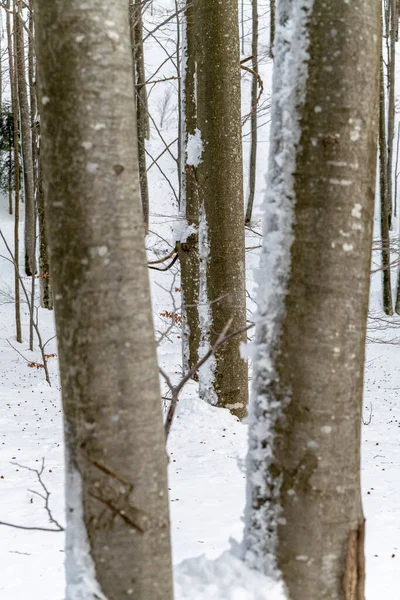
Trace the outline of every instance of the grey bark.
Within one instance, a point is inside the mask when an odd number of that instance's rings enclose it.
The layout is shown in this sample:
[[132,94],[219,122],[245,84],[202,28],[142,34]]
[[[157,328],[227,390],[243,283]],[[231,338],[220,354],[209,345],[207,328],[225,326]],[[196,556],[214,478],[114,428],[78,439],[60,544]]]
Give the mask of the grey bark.
[[[16,65],[17,61],[16,54],[16,34],[15,27],[11,31],[11,23],[9,11],[7,14],[7,30],[8,44],[9,70],[11,86],[11,94],[13,117],[13,145],[15,202],[14,211],[14,264],[15,274],[14,278],[15,300],[16,341],[22,343],[22,334],[20,308],[20,292],[19,269],[19,215],[20,193],[20,175],[19,152],[19,116],[18,93],[18,86],[16,70]],[[8,0],[8,7],[10,10],[10,0]]]
[[276,12],[275,5],[275,0],[270,0],[270,31],[269,52],[269,56],[272,60],[274,57],[274,49],[275,29],[275,16]]
[[34,38],[34,1],[30,0],[31,13],[30,11],[29,28],[30,33],[29,40],[29,58],[28,62],[29,68],[30,109],[31,119],[32,151],[35,211],[37,214],[37,222],[39,238],[39,254],[38,258],[40,291],[40,303],[42,307],[51,310],[53,309],[53,296],[50,277],[49,257],[48,252],[47,239],[45,227],[44,200],[40,150],[40,119],[38,111],[37,94],[37,84],[36,65],[33,42]]
[[[299,109],[300,142],[296,148],[294,178],[295,213],[290,267],[286,293],[283,297],[282,320],[272,325],[277,333],[267,358],[264,354],[269,329],[260,321],[257,331],[258,357],[255,361],[250,460],[247,546],[265,566],[265,556],[272,550],[292,600],[364,600],[364,524],[360,487],[360,435],[366,324],[368,305],[377,148],[380,35],[380,0],[356,0],[341,5],[340,14],[336,0],[315,0],[309,19],[308,32],[310,43],[305,102]],[[258,463],[257,455],[269,456],[264,481],[252,479],[252,471],[265,468]],[[280,121],[273,124],[272,140],[279,139]],[[277,182],[281,181],[282,172],[277,171]],[[286,84],[295,87],[296,81],[290,80]]]
[[149,194],[147,173],[145,140],[149,139],[150,131],[147,95],[144,58],[143,37],[142,4],[141,0],[129,0],[129,8],[134,77],[136,94],[136,112],[138,155],[138,159],[140,182],[140,189],[144,224],[147,232],[149,225]]
[[34,196],[33,171],[31,130],[30,125],[30,112],[27,87],[25,68],[24,30],[21,22],[22,16],[22,5],[20,0],[17,0],[14,16],[15,21],[14,26],[16,34],[16,47],[17,61],[15,67],[18,79],[18,94],[21,125],[21,142],[23,166],[25,209],[24,238],[25,244],[25,271],[27,275],[35,274],[36,269],[35,262],[35,219]]
[[390,216],[388,192],[387,167],[387,154],[386,119],[385,96],[383,61],[383,56],[381,56],[380,77],[380,94],[379,105],[380,109],[379,128],[379,148],[380,196],[380,215],[381,237],[382,277],[382,296],[384,312],[389,315],[393,314],[391,286],[390,251],[390,239],[389,232]]
[[199,200],[196,170],[192,165],[187,164],[187,157],[186,150],[189,137],[195,134],[197,122],[197,116],[195,92],[196,62],[196,40],[193,1],[187,0],[185,14],[184,14],[186,33],[185,37],[186,43],[186,59],[183,63],[184,70],[183,74],[184,132],[184,166],[182,175],[183,189],[183,201],[184,217],[192,232],[186,239],[177,245],[181,269],[182,309],[183,341],[183,359],[185,372],[191,369],[198,361],[198,352],[200,341],[199,316],[198,312],[199,296],[199,271],[200,267],[198,241],[199,211]]
[[[201,134],[203,145],[202,160],[196,169],[200,209],[204,210],[209,250],[209,255],[205,265],[206,275],[206,292],[211,311],[211,323],[203,328],[212,344],[228,322],[232,318],[232,331],[242,330],[246,325],[244,219],[241,129],[240,70],[238,8],[236,0],[226,0],[222,2],[210,2],[206,0],[197,0],[194,5],[197,51],[197,126]],[[216,394],[218,406],[227,407],[240,418],[246,416],[248,391],[247,365],[240,357],[240,343],[247,338],[244,332],[228,342],[216,354],[213,387]],[[206,397],[216,402],[207,392]]]
[[398,20],[397,7],[397,0],[390,0],[390,31],[388,32],[389,38],[388,75],[388,109],[387,142],[387,184],[388,188],[387,193],[388,199],[389,227],[391,227],[391,222],[394,202],[393,195],[393,157],[394,143],[395,121],[395,80],[396,58],[395,46]]
[[[257,78],[253,75],[252,80],[251,101],[251,105],[253,112],[251,116],[251,147],[250,154],[249,177],[249,192],[245,218],[245,224],[249,225],[251,221],[254,201],[256,181],[257,161],[257,135],[258,131],[257,124],[258,120],[257,115],[257,108],[258,86]],[[258,73],[258,22],[258,0],[252,0],[252,68],[254,73]]]
[[[72,527],[80,513],[72,512],[82,499],[83,517],[99,587],[108,600],[172,600],[172,587],[165,445],[143,230],[138,177],[134,94],[128,8],[128,2],[110,3],[105,0],[52,0],[36,0],[36,31],[46,223],[48,228],[51,272],[54,294],[68,460],[67,469],[67,548],[68,582],[84,566],[75,560],[82,530]],[[81,598],[93,600],[101,594],[85,589]],[[82,498],[76,485],[80,478],[82,482]]]

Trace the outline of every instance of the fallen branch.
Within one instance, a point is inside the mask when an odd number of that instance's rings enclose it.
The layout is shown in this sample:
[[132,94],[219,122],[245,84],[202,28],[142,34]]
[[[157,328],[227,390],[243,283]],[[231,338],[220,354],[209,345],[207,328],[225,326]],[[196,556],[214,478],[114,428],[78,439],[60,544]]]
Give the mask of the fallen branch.
[[63,526],[55,519],[49,505],[49,499],[51,494],[42,480],[42,476],[45,465],[45,459],[42,457],[42,464],[40,470],[31,468],[15,462],[10,463],[28,471],[35,473],[42,488],[44,493],[42,493],[29,489],[30,492],[38,496],[44,500],[45,505],[44,507],[49,518],[50,523],[54,524],[54,528],[26,526],[0,521],[0,525],[6,526],[18,529],[34,531],[56,532],[60,532],[65,530]]

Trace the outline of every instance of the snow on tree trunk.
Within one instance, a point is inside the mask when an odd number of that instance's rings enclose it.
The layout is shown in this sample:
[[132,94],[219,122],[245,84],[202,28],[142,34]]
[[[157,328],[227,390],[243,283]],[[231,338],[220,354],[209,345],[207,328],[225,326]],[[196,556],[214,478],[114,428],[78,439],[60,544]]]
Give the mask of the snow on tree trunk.
[[259,312],[256,336],[248,463],[248,498],[245,540],[247,562],[259,571],[281,573],[291,600],[360,600],[364,598],[363,516],[360,493],[360,436],[364,357],[377,148],[380,39],[380,0],[357,0],[339,5],[333,0],[280,1],[277,6],[271,150],[265,212],[264,239],[259,276]]
[[172,600],[172,586],[165,444],[146,261],[138,176],[133,77],[127,2],[112,3],[96,0],[36,0],[37,55],[39,79],[44,193],[59,352],[67,452],[67,600],[93,600],[104,597],[108,600]]
[[199,280],[200,274],[199,239],[198,231],[200,211],[196,171],[201,155],[202,148],[197,146],[197,156],[193,152],[193,140],[201,136],[200,131],[196,129],[197,108],[196,103],[196,60],[195,56],[196,42],[194,19],[194,5],[190,0],[186,0],[183,26],[181,72],[182,70],[182,101],[181,114],[182,132],[181,130],[182,164],[181,213],[184,226],[177,245],[181,269],[182,309],[183,340],[183,364],[185,372],[197,363],[199,358],[198,353],[200,342],[199,313]]
[[[200,289],[204,292],[206,307],[201,299],[199,315],[201,338],[211,345],[231,318],[231,332],[244,329],[246,321],[244,221],[241,125],[240,118],[240,72],[238,6],[236,0],[225,0],[221,2],[211,2],[207,0],[195,0],[194,5],[194,24],[196,35],[196,95],[197,99],[196,140],[201,139],[202,147],[201,160],[197,160],[192,174],[196,179],[196,186],[198,207],[204,207],[204,223],[198,227],[206,231],[209,251],[207,260],[202,259],[203,264],[200,273],[204,273],[205,281],[200,281]],[[210,381],[210,368],[205,370],[206,381],[202,383],[202,372],[199,376],[202,390],[206,390],[204,398],[210,402],[229,409],[241,419],[247,414],[248,379],[246,363],[240,358],[240,344],[247,339],[245,331],[222,346],[215,355],[215,367]],[[205,253],[199,238],[199,254],[204,257]],[[211,318],[201,318],[207,310]]]

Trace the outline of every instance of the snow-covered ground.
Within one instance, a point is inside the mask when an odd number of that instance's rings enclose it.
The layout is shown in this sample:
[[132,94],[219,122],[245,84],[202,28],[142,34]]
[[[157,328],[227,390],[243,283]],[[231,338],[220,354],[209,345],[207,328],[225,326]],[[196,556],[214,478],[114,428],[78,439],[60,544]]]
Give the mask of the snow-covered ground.
[[[264,578],[246,571],[234,555],[242,535],[242,518],[245,496],[245,476],[243,468],[247,441],[247,427],[224,410],[212,407],[197,399],[195,385],[189,385],[183,394],[168,445],[173,553],[177,600],[280,600],[280,589],[269,585]],[[61,410],[56,357],[49,360],[52,388],[45,382],[42,369],[28,368],[28,362],[40,362],[40,352],[29,353],[27,339],[28,308],[23,304],[24,340],[22,345],[16,344],[13,320],[13,267],[6,259],[0,258],[0,455],[0,520],[29,527],[50,527],[43,500],[33,492],[42,492],[36,474],[24,468],[39,469],[45,458],[43,481],[51,493],[50,504],[54,517],[63,524],[63,460]],[[367,520],[367,600],[398,600],[400,580],[400,503],[400,446],[399,441],[400,411],[397,399],[400,387],[400,340],[396,342],[399,325],[383,323],[374,318],[368,336],[374,340],[367,344],[367,363],[364,407],[362,480],[364,507]],[[2,525],[0,552],[0,598],[7,600],[64,600],[64,533],[20,530]],[[161,361],[171,372],[179,370],[179,344],[168,341],[163,344]],[[45,341],[54,335],[52,313],[40,309],[39,322]],[[0,199],[0,224],[7,237],[12,239],[12,218],[7,215],[5,199]],[[380,318],[377,274],[371,293],[374,316]],[[159,312],[169,294],[160,290],[154,309]],[[49,345],[49,354],[57,351],[53,340]],[[0,242],[0,256],[6,256],[6,250]],[[20,351],[25,360],[8,343]],[[386,339],[395,343],[381,343]]]

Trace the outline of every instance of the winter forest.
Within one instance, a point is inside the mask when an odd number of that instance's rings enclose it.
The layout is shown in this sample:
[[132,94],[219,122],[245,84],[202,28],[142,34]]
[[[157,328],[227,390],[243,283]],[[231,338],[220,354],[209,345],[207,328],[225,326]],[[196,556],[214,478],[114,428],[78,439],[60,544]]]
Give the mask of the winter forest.
[[397,406],[400,387],[400,109],[399,0],[37,0],[0,0],[0,600],[400,600],[400,413]]

